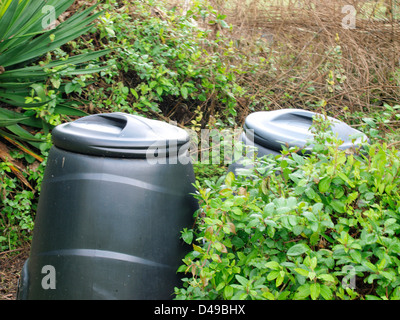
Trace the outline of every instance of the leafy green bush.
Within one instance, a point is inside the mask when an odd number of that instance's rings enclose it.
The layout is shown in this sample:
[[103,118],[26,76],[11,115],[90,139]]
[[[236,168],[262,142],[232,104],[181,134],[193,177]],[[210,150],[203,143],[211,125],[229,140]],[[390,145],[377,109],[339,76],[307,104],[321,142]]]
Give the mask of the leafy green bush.
[[[163,112],[172,119],[190,121],[192,114],[202,115],[195,124],[199,128],[209,122],[208,118],[214,116],[214,125],[233,123],[236,103],[235,95],[241,95],[241,89],[235,81],[236,70],[229,64],[234,55],[230,43],[225,43],[221,35],[210,36],[210,31],[199,28],[193,20],[208,16],[211,24],[226,28],[223,18],[210,7],[198,2],[185,17],[173,10],[166,10],[162,1],[104,1],[95,6],[71,9],[69,17],[57,25],[49,26],[73,4],[73,0],[27,1],[7,1],[0,3],[0,136],[7,140],[0,140],[0,147],[7,149],[0,153],[0,250],[13,249],[30,240],[37,200],[49,145],[48,135],[52,127],[73,116],[83,116],[88,112],[126,111],[130,113]],[[199,178],[212,175],[220,169],[216,166],[213,170],[199,166]],[[111,51],[110,55],[106,56],[108,68],[99,66],[99,57]],[[46,10],[54,8],[54,17]],[[224,118],[225,122],[219,120],[218,112]],[[183,110],[180,106],[190,106]]]
[[30,240],[37,200],[47,155],[50,145],[49,130],[63,120],[62,116],[83,116],[85,112],[74,107],[74,102],[66,98],[65,93],[69,93],[71,85],[92,73],[98,72],[105,69],[95,62],[98,58],[108,52],[108,50],[82,53],[71,56],[62,51],[60,47],[88,31],[93,25],[93,21],[103,13],[91,14],[96,6],[75,12],[67,19],[57,25],[55,20],[73,4],[74,0],[63,1],[57,0],[42,1],[38,0],[28,0],[14,1],[8,0],[0,2],[0,136],[5,139],[0,142],[0,251],[19,247]]
[[400,175],[400,154],[394,149],[389,149],[386,144],[365,145],[363,150],[338,150],[340,143],[327,129],[325,122],[317,122],[313,150],[309,156],[301,156],[293,150],[283,150],[282,155],[265,157],[256,162],[254,168],[244,170],[235,177],[232,172],[214,182],[208,182],[206,189],[197,183],[197,196],[202,208],[197,212],[195,230],[182,230],[182,238],[193,245],[193,250],[184,258],[184,264],[177,270],[187,274],[182,288],[176,288],[177,299],[361,299],[400,299],[400,242],[398,236],[400,229]]
[[[35,134],[36,139],[43,141],[39,146],[43,160],[40,162],[30,155],[19,150],[10,150],[10,158],[15,159],[22,160],[28,163],[25,170],[20,170],[20,176],[13,175],[14,164],[8,161],[4,161],[0,162],[0,252],[6,250],[10,250],[21,247],[30,242],[32,238],[32,233],[34,225],[34,219],[38,201],[38,196],[47,160],[47,156],[51,145],[50,135],[40,134]],[[25,184],[20,180],[24,178]]]
[[200,105],[207,115],[219,115],[233,125],[236,114],[236,98],[244,92],[235,80],[239,70],[231,63],[235,57],[234,46],[219,33],[212,35],[211,29],[199,27],[195,20],[201,20],[206,14],[209,20],[208,25],[218,23],[221,27],[228,28],[221,15],[211,8],[199,2],[185,16],[173,9],[168,10],[161,1],[122,1],[123,7],[116,1],[110,1],[103,7],[107,12],[96,27],[99,38],[104,48],[112,49],[110,56],[115,62],[115,70],[102,72],[102,76],[108,84],[108,88],[91,92],[91,97],[99,101],[100,105],[113,111],[123,111],[133,113],[161,112],[173,119],[181,122],[182,118],[187,118]]

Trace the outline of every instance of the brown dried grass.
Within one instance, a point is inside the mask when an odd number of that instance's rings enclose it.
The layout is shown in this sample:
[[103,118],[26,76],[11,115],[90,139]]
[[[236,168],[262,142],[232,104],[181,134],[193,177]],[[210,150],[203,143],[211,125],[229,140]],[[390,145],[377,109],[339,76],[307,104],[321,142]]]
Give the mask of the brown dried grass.
[[[333,0],[251,0],[244,2],[237,0],[222,1],[218,0],[211,0],[212,5],[227,16],[226,21],[234,26],[227,34],[238,43],[238,50],[252,59],[262,56],[270,63],[253,75],[244,75],[242,79],[243,85],[250,89],[253,99],[258,102],[254,109],[272,109],[292,107],[313,109],[324,106],[327,111],[336,115],[342,114],[346,109],[353,113],[358,111],[372,112],[385,103],[392,105],[400,102],[400,24],[393,11],[386,9],[386,14],[377,15],[379,2],[355,0],[351,3],[357,11],[355,29],[343,29],[342,22],[347,13],[342,13],[342,9],[349,1]],[[337,72],[347,77],[339,87],[334,89],[328,83],[330,72]],[[341,54],[334,53],[337,46],[341,47]],[[400,9],[399,3],[395,9]],[[385,10],[379,7],[384,14]]]

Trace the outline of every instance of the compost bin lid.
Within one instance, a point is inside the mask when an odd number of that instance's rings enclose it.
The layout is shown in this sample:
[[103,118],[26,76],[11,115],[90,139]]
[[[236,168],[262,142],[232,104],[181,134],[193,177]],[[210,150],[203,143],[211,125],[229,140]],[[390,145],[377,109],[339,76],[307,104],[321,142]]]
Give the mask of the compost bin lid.
[[[308,140],[313,139],[313,133],[309,130],[313,122],[313,116],[318,114],[310,111],[298,109],[284,109],[280,110],[255,112],[246,117],[244,128],[249,136],[249,129],[253,129],[254,138],[254,142],[267,148],[277,151],[282,150],[282,145],[288,145],[290,148],[296,146],[302,148],[305,146]],[[345,123],[329,116],[328,118],[331,122],[331,129],[338,137],[343,143],[339,148],[343,150],[356,145],[360,145],[363,141],[368,141],[367,137],[359,131],[351,127]]]
[[168,123],[149,119],[140,116],[117,112],[113,113],[92,115],[81,118],[75,121],[59,125],[52,130],[52,137],[54,145],[62,149],[78,153],[101,156],[128,158],[145,158],[149,149],[164,154],[169,155],[179,149],[179,152],[188,147],[189,137],[188,133],[184,130]]

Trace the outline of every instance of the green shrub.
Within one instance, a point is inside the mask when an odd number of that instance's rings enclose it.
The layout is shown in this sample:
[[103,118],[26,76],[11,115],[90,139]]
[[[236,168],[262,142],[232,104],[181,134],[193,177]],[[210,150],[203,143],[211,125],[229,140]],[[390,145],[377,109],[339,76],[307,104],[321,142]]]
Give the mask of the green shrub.
[[13,1],[9,0],[0,2],[0,134],[1,140],[0,163],[0,251],[13,249],[30,241],[32,234],[34,215],[48,150],[50,146],[49,132],[51,128],[70,116],[78,116],[87,115],[84,111],[76,108],[76,103],[64,95],[72,91],[71,84],[84,80],[92,74],[105,69],[95,61],[108,52],[108,50],[88,52],[71,56],[62,51],[60,47],[87,32],[93,25],[94,20],[103,13],[92,14],[95,6],[75,12],[67,19],[57,25],[55,20],[73,4],[73,0],[64,1],[58,0],[43,1],[39,0],[29,0]]
[[363,151],[351,150],[343,151],[338,149],[340,142],[330,134],[324,122],[317,122],[313,150],[309,156],[301,156],[293,150],[283,150],[282,155],[265,157],[256,162],[254,168],[244,170],[235,177],[232,172],[214,182],[209,182],[206,189],[197,184],[197,195],[202,207],[196,214],[195,230],[182,230],[182,237],[188,243],[192,243],[194,249],[184,258],[184,263],[177,271],[187,273],[182,288],[176,288],[177,299],[361,299],[400,299],[400,243],[398,236],[400,229],[399,205],[400,207],[399,184],[400,155],[395,149],[389,149],[386,144],[365,145]]
[[51,146],[50,135],[40,134],[36,134],[35,137],[43,141],[40,145],[41,155],[44,159],[41,163],[28,154],[17,150],[12,150],[9,155],[14,159],[23,160],[28,163],[25,170],[19,172],[26,183],[21,182],[21,177],[13,175],[13,167],[15,171],[13,163],[6,161],[0,161],[0,251],[11,250],[25,245],[31,241],[34,224],[34,219],[38,201],[38,195],[40,192],[40,187],[43,176],[49,150]]
[[150,1],[145,3],[138,1],[123,1],[123,7],[116,1],[110,1],[103,7],[107,12],[96,28],[99,37],[103,47],[112,49],[111,57],[115,62],[115,69],[102,72],[101,74],[108,87],[91,92],[88,100],[98,100],[97,106],[115,111],[123,111],[133,113],[163,113],[172,119],[180,121],[191,116],[199,105],[210,116],[217,117],[217,114],[224,118],[227,123],[233,124],[236,113],[236,98],[244,93],[236,80],[238,71],[231,61],[236,57],[233,44],[219,33],[214,34],[207,28],[200,28],[194,20],[201,20],[205,14],[210,20],[207,25],[219,23],[222,28],[228,28],[222,17],[213,8],[199,2],[185,16],[173,9],[168,10],[161,1]]

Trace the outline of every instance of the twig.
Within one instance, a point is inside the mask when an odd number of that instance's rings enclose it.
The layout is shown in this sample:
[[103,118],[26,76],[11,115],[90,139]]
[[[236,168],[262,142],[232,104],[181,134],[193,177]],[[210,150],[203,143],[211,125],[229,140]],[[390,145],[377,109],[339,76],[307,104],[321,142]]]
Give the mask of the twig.
[[388,148],[398,144],[400,144],[400,141],[398,141],[388,144],[387,148],[388,146]]
[[17,251],[20,251],[24,249],[23,246],[22,248],[12,249],[14,250],[9,250],[1,252],[0,251],[0,255],[1,255]]

